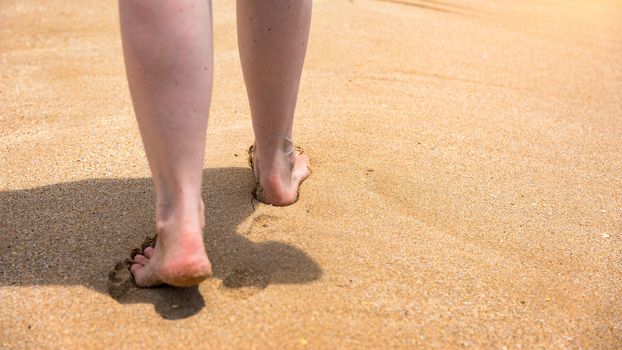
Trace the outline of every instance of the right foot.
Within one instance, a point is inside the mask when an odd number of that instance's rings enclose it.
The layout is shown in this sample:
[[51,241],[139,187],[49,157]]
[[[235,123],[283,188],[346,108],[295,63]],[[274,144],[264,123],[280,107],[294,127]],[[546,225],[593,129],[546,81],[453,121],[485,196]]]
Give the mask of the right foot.
[[252,146],[249,150],[250,163],[253,170],[256,181],[256,188],[254,194],[257,200],[269,204],[277,206],[285,206],[290,205],[296,202],[298,198],[300,184],[310,175],[309,164],[309,157],[298,151],[291,150],[290,152],[273,155],[268,155],[262,154],[258,151],[256,146]]
[[204,206],[201,201],[198,218],[195,212],[187,215],[182,211],[173,211],[166,215],[167,219],[163,221],[158,220],[157,236],[155,248],[149,247],[144,249],[143,254],[139,254],[134,257],[130,270],[134,277],[136,285],[140,287],[150,287],[162,284],[166,284],[178,287],[187,287],[198,284],[211,275],[211,265],[207,257],[203,241],[204,213]]

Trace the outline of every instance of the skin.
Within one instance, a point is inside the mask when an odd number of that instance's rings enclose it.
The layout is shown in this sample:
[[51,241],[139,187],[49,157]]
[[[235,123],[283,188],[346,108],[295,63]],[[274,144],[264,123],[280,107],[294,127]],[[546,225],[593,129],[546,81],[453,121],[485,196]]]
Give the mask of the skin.
[[[181,287],[195,285],[211,275],[211,266],[203,243],[204,207],[201,198],[201,186],[206,133],[212,85],[213,65],[211,2],[202,0],[120,0],[119,4],[122,36],[127,75],[135,112],[155,186],[157,239],[155,248],[149,248],[135,257],[130,269],[138,286],[149,287],[164,283]],[[237,0],[239,49],[251,110],[255,140],[253,156],[254,172],[264,202],[275,205],[288,205],[296,200],[300,183],[308,176],[308,157],[296,154],[292,140],[292,127],[300,79],[306,48],[311,12],[311,0]]]
[[292,127],[302,69],[307,45],[312,4],[312,0],[270,0],[266,1],[246,0],[237,0],[237,13],[238,47],[251,110],[255,140],[253,151],[254,172],[261,190],[260,200],[275,205],[289,205],[297,199],[298,184],[308,176],[308,157],[296,154],[292,138]]

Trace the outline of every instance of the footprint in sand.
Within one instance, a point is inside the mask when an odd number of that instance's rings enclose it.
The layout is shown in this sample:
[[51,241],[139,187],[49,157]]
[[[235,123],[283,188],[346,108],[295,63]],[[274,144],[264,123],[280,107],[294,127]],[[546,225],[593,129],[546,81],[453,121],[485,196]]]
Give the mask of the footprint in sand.
[[253,218],[251,223],[246,231],[243,235],[249,238],[256,239],[267,239],[270,237],[264,237],[264,233],[270,230],[271,226],[273,226],[280,219],[277,217],[272,215],[264,214],[259,214]]
[[129,269],[133,258],[138,254],[140,254],[146,247],[155,247],[156,237],[146,237],[140,248],[133,249],[130,255],[130,258],[117,262],[114,268],[109,272],[107,287],[110,294],[114,299],[119,299],[126,295],[133,289],[137,289],[133,279],[133,277]]

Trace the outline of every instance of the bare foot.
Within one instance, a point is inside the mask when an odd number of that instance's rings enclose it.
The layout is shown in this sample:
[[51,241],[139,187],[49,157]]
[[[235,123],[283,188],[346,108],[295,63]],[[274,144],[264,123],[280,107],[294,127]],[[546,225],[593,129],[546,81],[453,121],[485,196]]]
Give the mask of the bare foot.
[[249,150],[249,161],[253,170],[256,182],[256,188],[254,194],[256,199],[262,202],[277,206],[285,206],[290,205],[296,202],[299,196],[299,189],[302,182],[310,176],[309,163],[310,161],[308,156],[303,154],[301,149],[293,150],[288,154],[284,153],[275,155],[263,155],[259,156],[255,146],[251,146]]
[[204,215],[204,205],[201,201],[199,216],[191,213],[187,216],[181,211],[166,214],[167,220],[158,222],[157,237],[155,248],[149,247],[145,248],[142,254],[136,255],[130,268],[137,286],[142,287],[150,287],[162,284],[166,284],[178,287],[186,287],[198,284],[211,275],[211,265],[206,254],[203,239]]

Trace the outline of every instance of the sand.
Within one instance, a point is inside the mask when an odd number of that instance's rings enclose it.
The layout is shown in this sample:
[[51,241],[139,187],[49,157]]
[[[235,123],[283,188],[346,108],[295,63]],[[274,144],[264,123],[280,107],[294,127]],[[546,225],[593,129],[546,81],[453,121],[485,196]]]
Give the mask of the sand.
[[153,194],[125,80],[115,1],[5,0],[0,3],[0,339],[1,349],[246,348],[363,348],[622,349],[622,5],[619,1],[347,0],[317,0],[295,124],[295,140],[312,157],[313,175],[304,183],[299,202],[288,208],[273,208],[252,201],[253,176],[245,157],[253,138],[236,45],[234,1],[215,0],[215,81],[204,177],[208,224],[205,233],[216,276],[196,288],[139,290],[129,287],[114,297],[108,292],[108,273],[153,231]]

